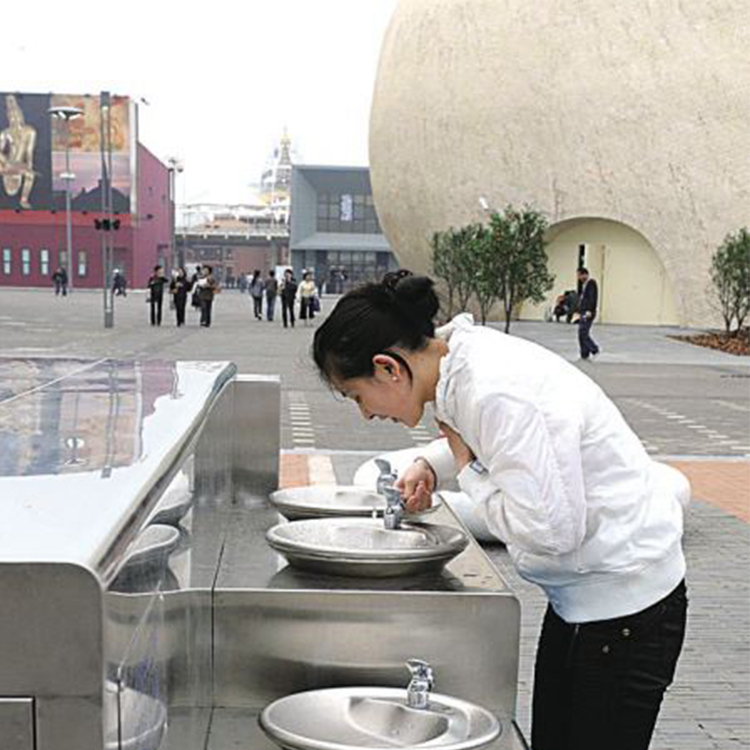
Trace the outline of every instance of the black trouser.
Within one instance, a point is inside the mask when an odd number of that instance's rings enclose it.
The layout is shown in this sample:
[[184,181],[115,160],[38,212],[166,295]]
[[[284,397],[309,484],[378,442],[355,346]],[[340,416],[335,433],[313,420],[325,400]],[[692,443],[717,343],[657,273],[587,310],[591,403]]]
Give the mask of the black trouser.
[[302,297],[300,300],[300,319],[305,320],[309,319],[310,320],[314,319],[313,299],[312,295],[308,297]]
[[276,294],[266,294],[266,312],[268,321],[273,321],[274,317],[275,307],[275,302]]
[[176,314],[176,321],[178,327],[185,324],[185,312],[187,299],[187,295],[182,295],[174,294],[174,302]]
[[256,319],[262,319],[262,296],[260,297],[253,296],[254,316],[255,314]]
[[282,303],[282,315],[284,327],[287,327],[288,320],[293,328],[295,324],[294,305],[294,298],[289,299],[283,296],[282,297],[281,301]]
[[533,705],[532,750],[647,750],[657,718],[665,689],[671,684],[684,638],[687,604],[684,580],[671,594],[647,609],[626,617],[577,625],[567,624],[548,606],[537,651]]
[[205,327],[210,327],[211,323],[211,314],[212,310],[213,298],[200,298],[201,312],[201,325]]
[[161,325],[162,315],[163,295],[151,293],[150,300],[150,317],[151,325]]
[[592,354],[596,355],[599,351],[599,347],[591,337],[590,332],[593,322],[593,318],[581,317],[578,326],[578,334],[580,354],[581,358],[586,359]]

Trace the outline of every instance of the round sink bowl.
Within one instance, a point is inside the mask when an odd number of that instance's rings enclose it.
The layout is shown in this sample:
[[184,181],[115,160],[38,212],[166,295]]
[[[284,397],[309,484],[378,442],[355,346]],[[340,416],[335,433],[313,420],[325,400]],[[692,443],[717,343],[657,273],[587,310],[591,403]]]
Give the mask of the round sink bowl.
[[416,709],[408,707],[405,689],[366,687],[347,687],[308,691],[287,696],[268,705],[259,717],[260,726],[272,741],[285,750],[389,750],[396,748],[443,750],[469,750],[486,747],[501,734],[501,725],[493,714],[476,704],[440,694],[430,694],[428,709]]
[[[372,517],[373,513],[382,515],[386,504],[384,497],[366,487],[354,485],[312,485],[280,490],[271,494],[269,498],[277,511],[289,520],[346,516],[347,517]],[[439,495],[433,495],[433,506],[419,516],[432,512],[441,504]],[[408,517],[417,519],[417,515]]]
[[396,530],[385,530],[382,520],[361,518],[331,518],[302,520],[277,525],[267,532],[266,538],[270,546],[286,557],[290,564],[303,569],[327,574],[372,577],[386,577],[419,574],[438,571],[466,547],[468,540],[463,532],[445,525],[404,523]]

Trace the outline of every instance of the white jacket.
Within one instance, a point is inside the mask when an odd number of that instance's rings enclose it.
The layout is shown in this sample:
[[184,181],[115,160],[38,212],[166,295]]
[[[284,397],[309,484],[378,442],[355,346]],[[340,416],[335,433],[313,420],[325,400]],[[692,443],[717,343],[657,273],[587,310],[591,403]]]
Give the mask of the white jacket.
[[[652,461],[615,406],[594,381],[559,356],[531,342],[475,325],[470,315],[460,315],[437,333],[448,341],[449,352],[441,361],[435,406],[437,417],[459,433],[478,459],[458,474],[459,487],[484,509],[490,530],[504,541],[521,576],[543,587],[555,611],[566,621],[578,623],[612,618],[639,612],[670,593],[685,576],[685,562],[681,546],[683,505],[689,503],[690,487],[682,473]],[[423,455],[435,470],[439,483],[456,474],[452,455],[445,439],[428,445]]]

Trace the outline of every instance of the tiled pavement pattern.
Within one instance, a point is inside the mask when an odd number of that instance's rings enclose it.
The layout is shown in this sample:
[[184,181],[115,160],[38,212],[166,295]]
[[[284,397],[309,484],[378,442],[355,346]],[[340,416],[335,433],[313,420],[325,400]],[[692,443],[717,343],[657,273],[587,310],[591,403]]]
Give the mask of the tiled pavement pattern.
[[[653,750],[738,750],[750,747],[750,566],[750,461],[689,461],[671,462],[686,473],[693,485],[694,499],[686,515],[684,544],[688,563],[688,582],[690,602],[688,630],[675,681],[667,694],[651,746]],[[539,629],[546,602],[541,590],[518,577],[502,544],[487,544],[485,550],[522,602],[518,711],[518,721],[525,735],[529,736],[533,665]],[[282,455],[282,486],[313,483],[307,465],[311,460],[331,462],[339,483],[349,483],[357,467],[373,454],[339,452],[335,455],[287,453]]]

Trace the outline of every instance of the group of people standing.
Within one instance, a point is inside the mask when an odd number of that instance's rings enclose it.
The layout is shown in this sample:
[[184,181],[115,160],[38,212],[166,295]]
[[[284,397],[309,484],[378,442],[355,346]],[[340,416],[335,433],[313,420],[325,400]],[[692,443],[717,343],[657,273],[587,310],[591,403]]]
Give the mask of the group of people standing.
[[176,317],[176,326],[184,326],[188,297],[192,291],[191,302],[193,307],[200,309],[201,314],[200,325],[204,327],[210,327],[211,323],[213,299],[220,291],[220,286],[213,276],[213,268],[208,265],[197,267],[195,273],[189,278],[184,268],[179,268],[170,280],[165,277],[163,267],[157,264],[147,282],[148,294],[147,300],[150,306],[150,321],[152,326],[161,326],[165,286],[172,296]]
[[295,326],[295,303],[299,303],[299,318],[309,325],[320,308],[318,290],[310,272],[304,272],[302,282],[298,283],[291,268],[287,268],[284,272],[284,277],[279,283],[274,270],[270,270],[266,279],[263,279],[260,270],[255,270],[248,284],[248,291],[252,299],[254,316],[258,320],[263,320],[263,304],[264,298],[266,305],[266,321],[273,321],[275,312],[277,296],[281,298],[282,320],[285,328]]

